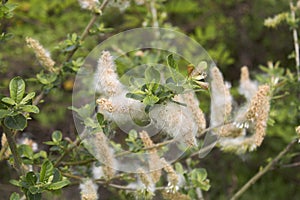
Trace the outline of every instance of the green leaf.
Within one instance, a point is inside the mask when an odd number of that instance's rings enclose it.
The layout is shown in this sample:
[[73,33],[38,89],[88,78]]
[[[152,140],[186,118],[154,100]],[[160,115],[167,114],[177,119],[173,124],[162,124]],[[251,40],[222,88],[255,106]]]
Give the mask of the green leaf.
[[42,143],[45,143],[43,144],[50,145],[55,145],[57,144],[52,141],[47,141]]
[[13,185],[19,187],[21,187],[21,185],[20,181],[12,179],[13,180],[8,181]]
[[18,194],[19,193],[13,192],[10,197],[10,200],[20,200],[20,195]]
[[29,190],[31,194],[35,194],[40,193],[40,189],[38,187],[34,186],[30,186],[29,189]]
[[90,117],[89,117],[85,119],[84,118],[83,122],[86,127],[95,128],[99,127],[99,125],[96,121],[95,123],[95,120]]
[[28,200],[41,200],[42,198],[42,194],[40,193],[33,194],[29,192],[31,191],[27,191],[27,194],[26,195]]
[[34,172],[28,172],[26,175],[26,181],[28,185],[32,186],[36,184],[37,182],[37,177]]
[[67,108],[74,111],[83,119],[85,119],[92,116],[93,113],[95,108],[94,109],[94,105],[88,104],[87,104],[83,106],[79,108],[78,108],[71,106]]
[[22,111],[30,113],[39,113],[39,108],[37,106],[33,105],[24,105],[21,107]]
[[2,102],[6,103],[10,105],[15,105],[16,104],[15,100],[9,97],[4,97],[3,99],[2,97]]
[[145,76],[146,82],[151,83],[151,82],[158,83],[160,82],[160,72],[157,70],[152,66],[148,67],[145,71]]
[[174,58],[173,54],[171,54],[167,56],[167,62],[168,66],[169,66],[174,69],[177,70],[178,70],[178,66]]
[[57,190],[62,188],[70,184],[70,181],[66,179],[65,179],[61,181],[59,181],[51,184],[46,188],[49,190]]
[[10,92],[10,96],[16,103],[20,103],[20,102],[23,98],[25,91],[25,83],[23,79],[19,77],[17,77],[13,78],[10,82],[9,87]]
[[2,109],[0,109],[0,119],[5,117],[11,113],[10,111]]
[[35,92],[30,92],[32,93],[27,94],[22,100],[20,103],[21,104],[26,104],[27,102],[35,97]]
[[190,179],[193,184],[195,187],[199,187],[203,190],[208,191],[210,187],[210,184],[208,179],[207,178],[207,171],[205,169],[201,168],[199,169],[195,169],[191,171],[189,175],[190,175]]
[[159,101],[159,98],[157,96],[151,95],[152,96],[147,96],[143,99],[143,103],[146,105],[153,105]]
[[31,147],[28,145],[23,144],[18,147],[18,151],[20,155],[30,159],[32,159],[33,155],[33,151]]
[[46,160],[42,165],[40,173],[40,182],[44,182],[48,180],[48,179],[53,173],[53,164],[48,160]]
[[205,169],[201,168],[200,169],[196,169],[192,170],[191,175],[191,179],[196,180],[200,182],[206,179],[207,177],[207,173]]
[[130,140],[134,140],[137,139],[138,135],[137,131],[135,130],[130,130],[128,134],[128,136]]
[[22,130],[27,126],[27,122],[26,118],[21,114],[20,114],[13,116],[9,116],[5,117],[4,122],[5,126],[6,126],[11,129],[18,130]]
[[180,173],[181,174],[185,173],[185,169],[184,171],[182,164],[181,166],[181,163],[177,162],[175,164],[175,168],[176,172]]
[[184,91],[184,87],[182,86],[178,86],[172,83],[168,83],[164,86],[167,88],[173,92],[173,93],[178,94],[182,93]]
[[39,151],[39,152],[34,154],[33,157],[33,159],[43,158],[47,158],[47,152],[42,150],[43,151]]
[[36,75],[37,79],[43,84],[46,85],[53,83],[55,80],[56,82],[57,76],[57,75],[53,73],[49,74],[45,74],[43,71]]
[[52,183],[58,182],[62,180],[62,177],[60,172],[56,167],[53,172],[53,178]]
[[99,124],[100,125],[102,125],[100,126],[104,125],[105,119],[104,120],[104,115],[100,113],[97,113],[96,118],[97,116],[97,120]]
[[142,101],[144,99],[144,95],[132,93],[126,93],[126,97],[129,98],[136,99],[134,100]]
[[61,131],[54,131],[52,134],[52,141],[56,143],[60,142],[62,139],[62,135]]

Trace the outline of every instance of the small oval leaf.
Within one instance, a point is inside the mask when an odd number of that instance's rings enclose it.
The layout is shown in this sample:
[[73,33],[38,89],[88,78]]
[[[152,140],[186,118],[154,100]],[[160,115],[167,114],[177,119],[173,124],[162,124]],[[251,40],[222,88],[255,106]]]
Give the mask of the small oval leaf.
[[23,98],[25,91],[25,84],[24,80],[20,77],[16,77],[14,78],[10,81],[9,88],[10,92],[10,96],[16,103],[20,103]]
[[62,188],[70,184],[70,181],[66,179],[65,179],[61,181],[59,181],[51,184],[46,188],[49,190],[57,190]]
[[25,117],[21,114],[17,114],[19,115],[9,116],[4,119],[4,125],[11,129],[18,130],[22,130],[26,127],[27,123],[27,121]]
[[151,82],[158,83],[159,83],[161,78],[160,74],[161,73],[157,70],[152,66],[148,67],[145,71],[145,78],[148,83],[153,83]]
[[0,109],[0,119],[4,118],[5,117],[11,113],[10,111],[2,109]]
[[31,92],[29,93],[24,97],[20,103],[21,104],[26,104],[27,102],[35,97],[35,92]]
[[62,135],[61,131],[57,131],[57,130],[53,132],[52,135],[52,140],[55,142],[60,142],[62,139]]
[[16,104],[15,100],[9,97],[4,97],[3,99],[2,97],[2,102],[6,103],[10,105],[15,105]]
[[42,182],[47,181],[49,177],[53,174],[53,164],[48,160],[46,160],[42,165],[40,175],[40,182]]
[[37,106],[33,105],[24,105],[23,107],[22,105],[22,109],[24,112],[33,113],[39,113],[39,108]]

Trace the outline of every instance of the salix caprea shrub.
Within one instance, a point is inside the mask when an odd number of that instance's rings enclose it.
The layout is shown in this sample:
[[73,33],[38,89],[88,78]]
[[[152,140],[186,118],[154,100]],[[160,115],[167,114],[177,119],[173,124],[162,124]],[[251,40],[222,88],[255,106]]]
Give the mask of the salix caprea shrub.
[[[291,12],[278,14],[273,18],[266,19],[265,26],[274,27],[285,21],[291,26],[295,43],[295,59],[298,78],[291,72],[283,70],[278,63],[269,62],[267,67],[261,67],[264,72],[256,81],[251,75],[247,66],[241,67],[239,84],[233,86],[228,82],[214,62],[201,59],[199,63],[192,63],[170,51],[154,51],[150,48],[138,49],[124,53],[121,46],[110,46],[123,56],[117,57],[110,50],[104,50],[97,54],[95,65],[90,66],[93,72],[91,76],[75,83],[75,87],[88,87],[92,91],[75,91],[72,100],[81,102],[81,106],[69,105],[68,109],[73,111],[75,121],[81,129],[77,129],[75,140],[67,139],[60,130],[53,131],[51,140],[43,142],[49,147],[49,152],[39,149],[38,144],[29,138],[17,140],[17,136],[26,129],[33,115],[43,112],[41,104],[49,93],[60,87],[69,76],[75,77],[88,63],[81,57],[76,57],[77,50],[83,48],[85,38],[98,32],[103,34],[105,27],[92,27],[107,8],[112,7],[125,11],[132,3],[149,8],[142,26],[152,26],[155,37],[161,36],[158,27],[163,26],[171,28],[165,21],[167,15],[164,11],[163,2],[152,0],[138,0],[134,1],[120,0],[78,0],[82,11],[90,12],[92,16],[81,35],[74,33],[67,35],[65,40],[57,44],[57,48],[64,57],[63,61],[53,56],[39,41],[29,36],[25,36],[25,43],[37,60],[41,70],[28,81],[19,76],[11,79],[6,94],[0,94],[0,124],[3,130],[1,142],[0,160],[4,160],[16,170],[18,177],[9,182],[21,190],[11,194],[10,199],[14,200],[25,199],[42,199],[47,195],[59,194],[64,188],[76,184],[80,192],[80,199],[91,200],[101,199],[102,194],[98,192],[100,186],[112,192],[120,199],[203,199],[203,193],[209,191],[211,186],[208,172],[201,165],[201,159],[215,147],[226,153],[232,153],[240,155],[254,151],[263,144],[271,114],[272,104],[287,82],[296,82],[299,77],[299,51],[295,12],[299,10],[299,2],[296,7],[291,3]],[[15,5],[2,1],[0,8],[0,18],[11,18]],[[273,167],[295,142],[294,140],[282,153],[265,167],[259,177]],[[92,102],[85,102],[83,97],[91,92],[94,98]],[[249,186],[245,186],[231,198],[237,199]],[[2,32],[0,41],[10,40],[10,35]],[[29,86],[32,82],[41,89],[32,92]],[[137,73],[138,77],[130,74],[131,66],[140,66],[131,73]],[[138,129],[130,128],[132,123],[138,124]],[[232,95],[232,90],[238,91],[238,95]],[[299,125],[295,131],[300,136]],[[236,96],[244,101],[236,101]],[[207,107],[206,112],[199,107]],[[249,185],[257,181],[251,179]]]

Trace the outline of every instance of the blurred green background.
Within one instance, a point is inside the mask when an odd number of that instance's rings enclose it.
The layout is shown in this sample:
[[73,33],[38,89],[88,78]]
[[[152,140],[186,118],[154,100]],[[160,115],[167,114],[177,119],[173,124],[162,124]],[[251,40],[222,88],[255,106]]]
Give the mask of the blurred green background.
[[[171,0],[165,1],[157,0],[157,9],[161,26],[178,30],[188,35],[200,43],[209,53],[223,73],[226,80],[231,82],[233,88],[238,85],[240,69],[244,64],[249,67],[252,78],[257,74],[263,72],[259,69],[259,65],[266,65],[267,61],[281,61],[281,67],[295,72],[294,60],[288,58],[293,50],[292,34],[287,25],[282,25],[274,30],[263,27],[264,19],[280,12],[289,10],[288,0],[280,0]],[[30,79],[34,74],[40,71],[40,66],[33,53],[25,44],[25,37],[29,36],[39,40],[41,44],[50,51],[52,56],[58,64],[64,62],[65,56],[57,49],[58,45],[66,39],[66,35],[74,33],[80,34],[92,16],[88,10],[82,10],[76,0],[32,0],[22,1],[10,0],[10,2],[18,4],[13,18],[1,21],[1,32],[7,32],[13,34],[13,39],[0,42],[0,91],[6,94],[9,81],[12,77],[19,75],[28,80],[31,90],[40,90]],[[254,152],[239,156],[214,149],[207,157],[200,161],[200,165],[207,169],[212,186],[210,191],[204,193],[205,199],[227,199],[250,178],[256,173],[260,166],[265,165],[270,157],[274,157],[295,135],[294,127],[300,123],[299,104],[299,84],[288,84],[280,93],[290,92],[283,98],[272,102],[271,118],[274,124],[268,127],[267,136],[261,148]],[[71,111],[66,108],[71,105],[72,86],[74,79],[74,75],[66,73],[66,78],[60,87],[50,93],[40,107],[41,113],[35,116],[26,130],[37,140],[41,148],[45,148],[42,143],[50,138],[50,134],[55,130],[59,129],[68,137],[74,138],[76,134]],[[149,8],[145,5],[137,5],[132,1],[129,8],[121,11],[117,8],[109,7],[98,20],[94,29],[99,29],[96,33],[89,36],[76,54],[75,58],[84,57],[98,44],[106,38],[122,31],[146,25],[150,26],[149,17]],[[300,199],[300,169],[296,168],[274,169],[260,180],[244,194],[241,199]],[[1,163],[0,182],[0,199],[5,199],[5,190],[13,190],[7,181],[13,177],[11,170],[4,168],[5,163]],[[300,149],[298,146],[283,162],[300,161],[298,154]],[[205,111],[209,111],[209,106],[202,103],[201,106]],[[109,195],[104,195],[102,199],[109,199]],[[237,94],[236,89],[232,89],[233,94]],[[72,187],[67,194],[72,195]]]

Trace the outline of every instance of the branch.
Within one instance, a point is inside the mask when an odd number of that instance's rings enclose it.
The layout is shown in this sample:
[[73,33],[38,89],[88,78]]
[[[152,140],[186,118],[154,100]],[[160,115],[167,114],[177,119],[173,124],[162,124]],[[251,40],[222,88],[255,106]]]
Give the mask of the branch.
[[82,140],[79,138],[77,138],[75,142],[73,144],[72,143],[70,147],[66,149],[63,153],[56,161],[54,165],[56,168],[60,163],[69,153],[70,152],[80,144]]
[[296,162],[294,163],[282,165],[278,168],[289,168],[296,167],[300,166],[300,162]]
[[[87,36],[89,32],[89,31],[95,22],[99,14],[94,13],[94,14],[85,28],[80,37],[80,40],[83,41]],[[37,105],[41,100],[44,96],[45,94],[43,90],[34,100],[33,103],[33,105]],[[66,61],[69,61],[78,49],[78,47],[76,47],[73,51],[72,50],[68,56],[67,55]],[[100,5],[99,10],[101,10],[102,11],[106,6],[108,4],[109,0],[106,0]]]
[[[80,40],[83,41],[86,37],[88,34],[90,30],[96,21],[99,15],[98,13],[94,13],[88,24],[85,28],[80,37]],[[74,50],[70,52],[70,53],[67,57],[66,61],[69,62],[72,57],[78,49],[78,45]],[[102,12],[106,6],[108,4],[109,0],[104,0],[101,5],[100,4],[99,10]]]
[[[176,139],[172,139],[160,143],[154,144],[154,145],[150,147],[143,148],[140,150],[146,150],[157,149],[169,144],[173,142],[176,142]],[[202,131],[199,135],[202,136],[203,134],[216,128],[222,127],[222,126],[233,123],[234,122],[229,121],[229,122],[212,127],[207,128]],[[215,145],[214,143],[212,144],[202,148],[198,151],[190,155],[189,157],[192,157],[198,155],[203,152],[207,151],[208,149],[212,148],[213,145]],[[125,152],[121,152],[115,155],[115,157],[119,157],[133,153],[135,152],[127,151],[123,151]]]
[[69,162],[62,162],[63,165],[69,165],[67,166],[73,165],[71,166],[76,165],[83,165],[93,162],[97,161],[97,159],[93,158],[91,159],[84,160]]
[[43,91],[37,96],[36,97],[33,102],[32,104],[34,105],[38,105],[40,101],[41,101],[45,94],[45,92]]
[[[295,53],[295,57],[296,67],[298,80],[300,83],[300,58],[299,51],[298,34],[297,29],[293,26],[292,28],[294,44]],[[296,22],[295,8],[292,1],[290,1],[290,8],[292,20],[294,22]]]
[[152,17],[152,26],[156,28],[160,27],[159,26],[157,15],[157,10],[155,6],[156,6],[155,3],[156,5],[156,0],[151,0],[150,3],[150,10]]
[[25,172],[22,166],[22,160],[17,150],[17,148],[16,143],[14,139],[14,135],[12,131],[3,124],[2,124],[4,131],[5,134],[7,139],[7,142],[12,153],[14,160],[14,166],[18,172],[20,174],[24,174]]
[[232,196],[231,200],[235,200],[239,198],[244,192],[248,190],[250,186],[254,184],[258,180],[267,172],[272,169],[273,166],[277,164],[280,159],[290,150],[293,145],[297,143],[297,139],[294,139],[270,162],[261,170],[256,174],[245,184],[244,185],[241,189]]
[[[154,146],[142,148],[141,150],[146,150],[157,149],[166,145],[175,141],[176,140],[173,139],[169,140],[159,143],[152,145]],[[123,151],[125,152],[121,152],[115,155],[115,157],[119,157],[133,153],[135,152],[127,151]]]
[[[104,186],[108,186],[119,189],[126,190],[136,190],[136,188],[132,188],[127,186],[119,185],[111,183],[106,182],[108,181],[104,181],[97,179],[95,180],[94,181]],[[83,177],[67,173],[63,173],[62,171],[62,175],[66,177],[71,178],[82,181],[82,180],[86,178],[84,177]]]

